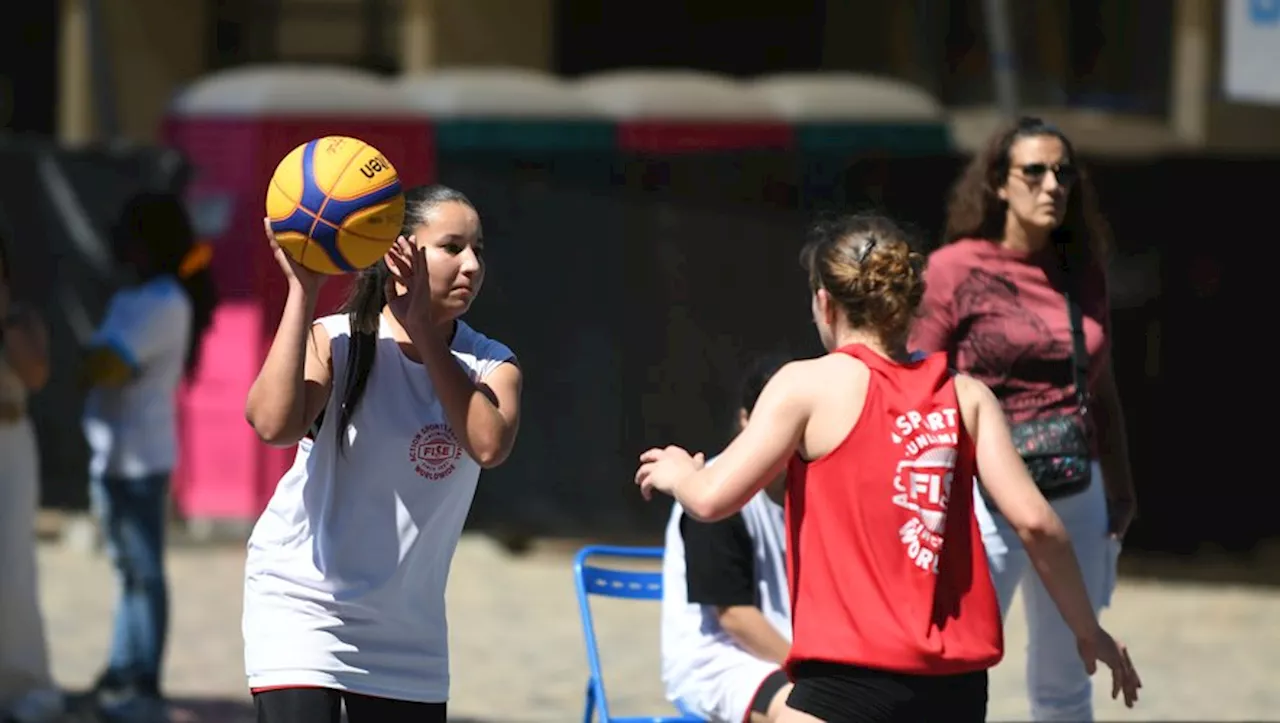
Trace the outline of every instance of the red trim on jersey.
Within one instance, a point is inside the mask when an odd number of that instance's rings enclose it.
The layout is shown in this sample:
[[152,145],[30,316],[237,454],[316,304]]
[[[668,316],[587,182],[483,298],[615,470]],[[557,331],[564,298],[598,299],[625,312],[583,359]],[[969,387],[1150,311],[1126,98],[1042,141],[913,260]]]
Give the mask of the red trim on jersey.
[[741,723],[750,723],[751,715],[754,712],[752,706],[764,685],[775,672],[770,670],[759,682],[748,700],[748,704],[744,713]]
[[323,686],[312,685],[292,684],[280,685],[250,688],[250,693],[255,694],[281,690],[287,690],[296,689],[300,690],[307,689],[313,689],[330,690]]

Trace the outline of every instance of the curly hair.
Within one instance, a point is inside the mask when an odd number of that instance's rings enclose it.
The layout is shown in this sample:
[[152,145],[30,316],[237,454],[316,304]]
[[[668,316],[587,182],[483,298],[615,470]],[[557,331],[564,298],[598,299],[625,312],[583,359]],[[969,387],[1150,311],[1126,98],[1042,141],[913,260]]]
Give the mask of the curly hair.
[[811,228],[809,241],[802,252],[801,263],[808,273],[811,290],[825,289],[843,310],[851,327],[874,331],[889,348],[905,343],[925,292],[923,273],[925,257],[916,250],[917,245],[905,229],[889,218],[872,213],[861,213],[820,220]]
[[1023,117],[993,132],[985,145],[970,161],[953,186],[948,200],[943,243],[950,243],[965,239],[983,239],[997,242],[1003,239],[1008,205],[996,193],[1005,184],[1010,172],[1010,151],[1015,143],[1024,138],[1052,136],[1062,143],[1068,158],[1078,171],[1078,177],[1068,197],[1064,222],[1052,232],[1052,240],[1074,256],[1083,255],[1094,262],[1102,264],[1110,250],[1110,231],[1099,209],[1096,190],[1087,171],[1081,164],[1071,141],[1059,128],[1036,117]]

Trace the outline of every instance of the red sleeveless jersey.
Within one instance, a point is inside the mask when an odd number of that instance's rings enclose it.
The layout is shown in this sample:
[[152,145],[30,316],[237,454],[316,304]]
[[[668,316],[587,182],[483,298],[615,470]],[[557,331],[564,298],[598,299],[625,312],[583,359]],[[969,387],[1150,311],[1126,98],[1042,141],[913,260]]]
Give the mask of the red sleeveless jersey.
[[808,463],[796,456],[789,464],[787,498],[788,572],[792,602],[793,641],[786,667],[803,660],[820,660],[911,674],[952,674],[987,669],[1001,660],[1003,649],[1001,619],[973,506],[972,487],[976,469],[974,445],[963,427],[952,373],[942,352],[908,364],[897,364],[858,344],[836,350],[865,362],[871,372],[864,410],[848,436],[828,455]]

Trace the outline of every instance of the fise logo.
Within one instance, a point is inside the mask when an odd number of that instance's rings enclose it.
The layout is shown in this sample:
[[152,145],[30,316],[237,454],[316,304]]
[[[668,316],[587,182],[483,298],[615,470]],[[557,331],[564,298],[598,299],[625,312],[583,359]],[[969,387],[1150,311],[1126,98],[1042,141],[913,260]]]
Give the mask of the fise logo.
[[945,528],[946,513],[950,495],[956,454],[954,448],[935,448],[927,451],[916,460],[904,460],[899,463],[894,480],[895,494],[892,501],[899,506],[917,513],[922,523],[930,532],[941,534]]
[[958,416],[954,410],[948,409],[926,415],[912,412],[900,417],[898,427],[902,434],[892,434],[892,440],[903,448],[904,458],[898,463],[893,480],[892,504],[913,513],[899,529],[900,541],[913,565],[924,571],[937,574],[938,562],[943,544],[957,456]]
[[453,473],[462,454],[462,450],[447,424],[437,424],[425,425],[412,439],[409,452],[409,460],[418,474],[427,479],[435,481],[444,479]]
[[900,539],[909,557],[918,568],[937,574],[938,560],[944,540],[947,511],[954,474],[955,448],[937,447],[927,451],[918,458],[899,462],[894,481],[893,504],[915,513],[899,530]]

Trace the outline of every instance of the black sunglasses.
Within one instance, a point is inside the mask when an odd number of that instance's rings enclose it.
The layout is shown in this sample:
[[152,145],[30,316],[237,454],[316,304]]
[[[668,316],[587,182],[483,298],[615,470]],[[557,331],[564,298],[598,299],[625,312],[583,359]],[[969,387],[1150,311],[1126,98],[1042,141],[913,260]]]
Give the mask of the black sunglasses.
[[1078,179],[1078,170],[1072,165],[1068,163],[1051,165],[1043,163],[1031,163],[1017,167],[1027,181],[1034,184],[1041,182],[1049,171],[1053,172],[1057,182],[1061,185],[1070,185]]

